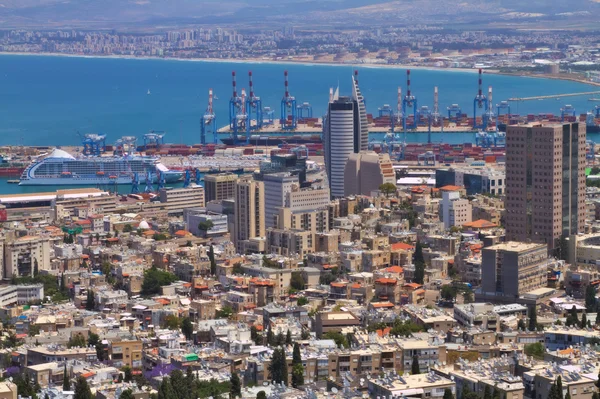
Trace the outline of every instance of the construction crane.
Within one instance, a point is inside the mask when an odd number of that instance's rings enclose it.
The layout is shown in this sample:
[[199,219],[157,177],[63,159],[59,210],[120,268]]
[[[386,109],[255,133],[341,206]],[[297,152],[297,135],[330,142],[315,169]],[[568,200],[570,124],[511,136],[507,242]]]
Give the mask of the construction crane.
[[[483,114],[488,108],[488,101],[487,97],[483,94],[482,87],[482,70],[480,67],[478,75],[478,94],[475,96],[473,104],[474,104],[473,109],[473,129],[486,129],[487,125],[487,122]],[[477,119],[478,109],[483,110],[481,114],[481,124],[477,124]]]
[[457,104],[452,104],[451,106],[447,107],[449,121],[457,123],[460,122],[462,115],[462,111],[461,107]]
[[407,82],[407,93],[403,100],[402,104],[403,124],[403,130],[406,131],[407,127],[407,119],[408,117],[407,110],[413,109],[413,122],[410,126],[411,129],[416,129],[417,125],[417,98],[411,94],[410,85],[410,70],[406,70]]
[[575,117],[576,115],[576,111],[574,107],[572,105],[568,104],[566,105],[560,109],[561,113],[561,122],[564,122],[565,118],[566,117],[570,116]]
[[443,132],[443,116],[440,114],[439,109],[439,101],[438,88],[436,85],[434,88],[434,103],[433,110],[431,113],[432,125],[437,126],[439,125],[440,127],[441,132]]
[[299,122],[313,117],[313,109],[311,104],[307,102],[305,102],[297,106],[297,118]]
[[486,111],[483,115],[482,118],[486,119],[485,120],[485,125],[487,126],[494,122],[494,120],[496,121],[495,125],[495,129],[497,132],[498,128],[498,125],[496,115],[494,112],[493,108],[492,93],[492,86],[489,86],[488,91],[488,98],[487,96],[488,102],[488,107]]
[[295,97],[291,96],[289,92],[288,72],[287,69],[284,73],[284,89],[285,87],[284,96],[281,102],[281,117],[280,121],[281,129],[287,129],[292,130],[297,128],[297,123],[298,119],[297,112],[297,106]]
[[251,130],[258,130],[262,129],[263,125],[263,111],[262,102],[260,97],[256,96],[254,91],[252,75],[251,71],[248,72],[249,82],[249,94],[245,102],[245,106],[247,115],[246,128],[246,143],[249,144],[250,140]]
[[207,135],[212,135],[214,144],[217,144],[218,140],[218,137],[216,125],[216,118],[213,107],[213,91],[211,87],[209,90],[209,95],[208,104],[205,112],[200,122],[201,128],[201,144],[205,145]]
[[78,133],[82,140],[83,150],[83,155],[100,156],[105,150],[106,145],[105,143],[106,135],[91,133],[85,134],[82,136]]

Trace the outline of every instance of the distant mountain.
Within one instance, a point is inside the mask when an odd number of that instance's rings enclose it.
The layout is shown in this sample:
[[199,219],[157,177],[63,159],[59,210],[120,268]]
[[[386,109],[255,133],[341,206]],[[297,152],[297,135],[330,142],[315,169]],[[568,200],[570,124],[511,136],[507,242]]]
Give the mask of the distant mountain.
[[585,19],[588,12],[592,20],[600,10],[600,3],[592,0],[572,0],[565,2],[542,0],[387,0],[210,0],[0,0],[0,27],[84,27],[97,28],[174,26],[189,24],[237,24],[242,27],[253,26],[259,27],[289,24],[319,27],[337,25],[353,26],[419,24],[460,24],[464,23],[493,24],[499,20],[528,20]]

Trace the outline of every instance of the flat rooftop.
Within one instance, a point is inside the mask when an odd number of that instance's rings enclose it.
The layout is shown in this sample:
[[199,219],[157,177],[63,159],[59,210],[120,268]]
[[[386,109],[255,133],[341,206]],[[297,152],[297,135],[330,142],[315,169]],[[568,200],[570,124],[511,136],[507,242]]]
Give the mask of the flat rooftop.
[[14,194],[0,195],[0,203],[12,203],[29,202],[50,201],[60,196],[61,197],[67,199],[97,197],[110,194],[108,192],[95,188],[81,188],[77,189],[58,190],[55,192],[51,192]]
[[546,244],[528,243],[513,241],[503,243],[498,244],[485,248],[488,249],[500,250],[511,251],[515,251],[519,252],[531,250],[541,248],[546,248]]

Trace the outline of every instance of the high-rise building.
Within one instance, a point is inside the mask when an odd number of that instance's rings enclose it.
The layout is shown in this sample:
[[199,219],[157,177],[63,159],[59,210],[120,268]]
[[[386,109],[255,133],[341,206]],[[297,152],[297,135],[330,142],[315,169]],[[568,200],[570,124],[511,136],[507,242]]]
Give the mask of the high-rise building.
[[353,97],[340,97],[338,92],[331,95],[327,113],[324,123],[324,156],[331,193],[332,197],[344,197],[344,173],[346,162],[350,154],[368,150],[368,126],[366,110],[363,97],[358,86],[358,79],[353,76],[352,81]]
[[389,155],[385,153],[379,154],[373,151],[360,151],[362,152],[350,154],[346,163],[344,175],[344,188],[345,196],[356,195],[370,195],[372,191],[378,190],[380,185],[387,183],[396,184],[395,173]]
[[283,172],[281,173],[268,174],[263,177],[265,193],[265,202],[264,206],[265,212],[265,228],[276,227],[276,217],[278,213],[278,208],[286,206],[285,205],[286,194],[292,190],[292,185],[299,185],[298,177]]
[[555,247],[558,238],[583,232],[585,217],[585,191],[586,187],[585,168],[586,144],[586,127],[584,123],[545,124],[536,124],[508,126],[506,138],[506,237],[510,240],[544,243],[551,249]]
[[207,202],[217,200],[217,201],[226,199],[230,199],[234,197],[235,183],[237,180],[237,175],[232,173],[221,173],[217,174],[209,174],[204,177],[205,201]]
[[477,294],[476,300],[481,301],[506,302],[513,302],[525,293],[547,286],[548,252],[546,245],[542,244],[517,242],[510,241],[482,249],[482,280],[481,289]]
[[239,253],[245,253],[249,240],[265,237],[265,212],[264,183],[262,182],[253,180],[251,176],[241,176],[235,184],[235,188],[234,233],[234,244]]

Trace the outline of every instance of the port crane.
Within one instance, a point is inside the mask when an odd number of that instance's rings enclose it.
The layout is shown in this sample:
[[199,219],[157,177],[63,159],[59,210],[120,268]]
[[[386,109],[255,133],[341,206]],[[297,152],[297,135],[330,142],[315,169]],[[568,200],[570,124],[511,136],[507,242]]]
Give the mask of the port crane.
[[206,110],[200,121],[201,129],[201,144],[206,145],[206,137],[212,135],[214,144],[217,144],[218,140],[218,137],[216,125],[216,116],[214,112],[213,105],[213,101],[214,97],[212,87],[209,91],[208,105]]
[[438,88],[436,85],[434,88],[434,103],[433,110],[431,113],[432,124],[435,126],[440,126],[440,130],[443,134],[443,117],[439,111],[439,97]]
[[[488,98],[483,94],[482,87],[482,69],[480,68],[478,72],[478,94],[475,96],[473,104],[473,129],[487,129],[487,121],[484,115],[485,112],[488,108]],[[481,123],[478,125],[477,120],[478,109],[483,110],[481,114]]]
[[485,123],[486,127],[491,124],[495,121],[495,130],[498,131],[498,125],[496,115],[494,112],[493,107],[493,103],[492,99],[493,97],[492,86],[488,86],[488,97],[487,95],[488,102],[488,107],[486,111],[482,116],[483,119],[485,119]]
[[93,133],[84,134],[82,137],[78,131],[78,135],[81,137],[83,146],[83,155],[99,156],[105,151],[106,145],[105,143],[106,135],[99,134]]
[[136,150],[136,146],[137,138],[134,136],[124,136],[116,141],[115,146],[114,154],[117,155],[131,154]]
[[291,96],[289,91],[288,72],[287,69],[284,73],[284,89],[285,87],[284,96],[281,102],[281,117],[280,121],[281,129],[289,130],[293,130],[297,128],[298,117],[297,112],[297,105],[295,97]]
[[164,145],[164,137],[166,133],[162,131],[156,131],[152,130],[148,133],[144,135],[144,148],[153,147],[159,148],[163,143]]
[[600,117],[600,105],[596,105],[594,109],[595,109],[595,114],[597,118]]
[[561,113],[561,122],[564,122],[566,117],[574,117],[576,116],[576,112],[575,108],[571,105],[570,104],[566,104],[560,109]]
[[[239,139],[238,132],[243,132],[247,118],[245,107],[245,90],[242,88],[242,95],[238,96],[236,80],[236,72],[232,71],[232,96],[229,102],[229,123],[234,145],[239,145]],[[247,141],[249,141],[249,135],[247,135]]]
[[402,104],[403,124],[403,130],[406,131],[407,127],[407,120],[408,116],[407,111],[412,108],[413,114],[413,123],[409,126],[412,130],[417,128],[417,115],[418,111],[417,104],[417,98],[411,93],[410,86],[410,70],[406,70],[407,84],[407,93],[403,100]]
[[496,105],[497,111],[497,117],[499,120],[502,115],[507,115],[510,119],[511,112],[510,107],[510,103],[507,101],[501,101],[500,103]]
[[460,122],[462,115],[462,111],[461,107],[457,104],[452,104],[451,106],[447,107],[448,115],[448,120],[456,123]]
[[418,111],[417,114],[417,122],[422,122],[420,121],[425,120],[428,126],[428,144],[432,143],[431,142],[431,135],[432,117],[432,113],[428,106],[421,106]]
[[271,107],[265,106],[263,109],[263,118],[264,116],[263,125],[266,126],[270,126],[274,124],[274,120],[275,116],[274,117],[275,112],[274,111]]
[[308,118],[312,118],[313,116],[313,110],[312,105],[308,102],[303,102],[302,104],[298,105],[297,106],[297,117],[298,121],[303,121],[307,119]]
[[252,76],[252,72],[250,71],[248,72],[249,82],[249,94],[246,100],[245,104],[247,115],[246,131],[247,141],[246,139],[248,145],[249,143],[250,134],[252,130],[261,130],[263,126],[263,112],[262,101],[259,97],[255,95]]
[[138,172],[134,172],[132,182],[131,194],[138,194],[139,192],[139,177]]

